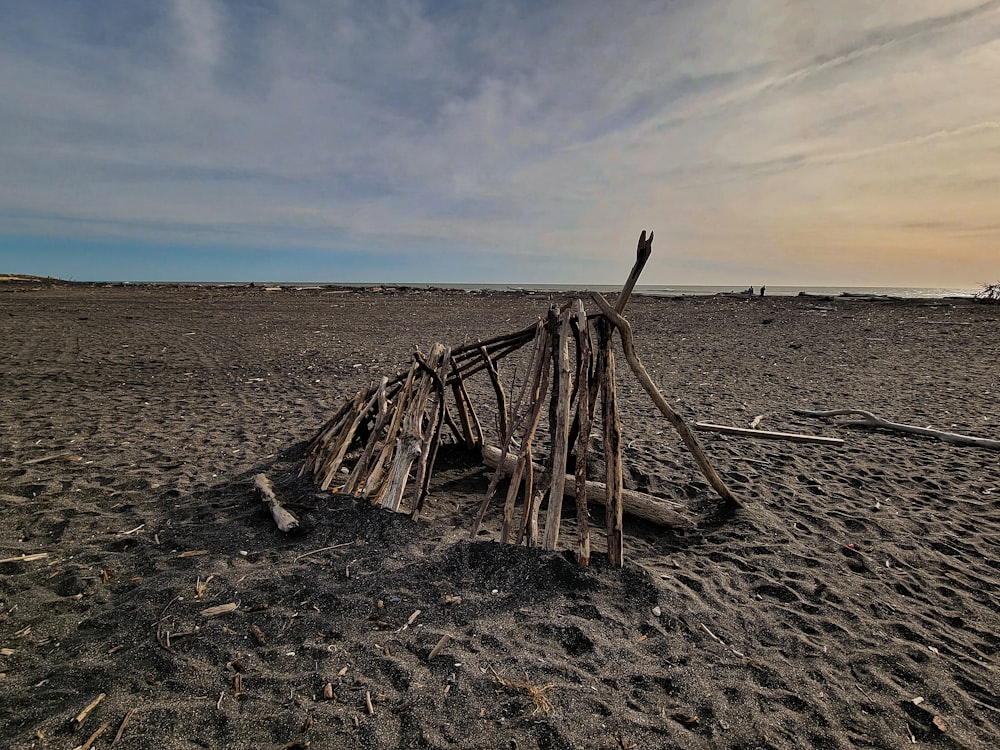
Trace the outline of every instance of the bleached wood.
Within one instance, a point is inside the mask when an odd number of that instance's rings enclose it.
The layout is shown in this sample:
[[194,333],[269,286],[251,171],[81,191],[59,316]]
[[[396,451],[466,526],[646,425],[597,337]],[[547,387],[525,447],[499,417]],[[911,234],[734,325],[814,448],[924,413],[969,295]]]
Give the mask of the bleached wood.
[[860,419],[842,423],[854,426],[865,426],[930,437],[953,444],[984,448],[995,450],[1000,450],[1000,440],[972,436],[893,422],[881,418],[868,411],[857,409],[849,408],[825,411],[818,411],[796,410],[796,414],[813,417],[826,418],[841,416],[858,416]]
[[[667,527],[688,527],[693,525],[693,518],[680,503],[633,490],[622,489],[622,505],[624,513]],[[500,467],[505,474],[510,475],[516,467],[517,458],[509,454],[501,464],[500,457],[500,449],[486,444],[483,448],[482,455],[484,464],[491,468]],[[588,499],[603,505],[607,486],[602,482],[587,480],[586,485]],[[565,475],[564,491],[565,495],[576,496],[576,478],[572,475]],[[543,472],[543,466],[532,462],[531,467],[534,472]]]
[[830,437],[762,430],[721,425],[711,423],[695,422],[693,425],[695,429],[720,433],[737,435],[762,439],[780,440],[793,442],[838,445],[845,444],[843,439]]

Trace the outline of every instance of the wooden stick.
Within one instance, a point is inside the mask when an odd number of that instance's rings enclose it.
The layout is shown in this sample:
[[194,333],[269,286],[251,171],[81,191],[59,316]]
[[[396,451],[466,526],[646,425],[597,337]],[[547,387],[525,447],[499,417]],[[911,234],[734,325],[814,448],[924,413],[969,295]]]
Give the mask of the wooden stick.
[[368,475],[371,463],[375,457],[375,451],[379,444],[377,438],[384,429],[392,414],[390,410],[386,392],[388,377],[383,377],[376,392],[376,399],[378,406],[378,413],[374,426],[363,451],[343,486],[343,491],[350,494],[356,493],[359,485]]
[[575,493],[578,533],[577,556],[578,563],[583,566],[588,566],[590,557],[590,538],[587,487],[587,462],[592,424],[589,411],[589,375],[592,357],[590,332],[586,313],[582,300],[577,299],[574,304],[574,331],[576,339],[578,357],[576,390],[577,394],[576,409],[575,477],[576,483]]
[[120,741],[126,728],[137,711],[135,708],[130,708],[126,713],[111,744],[114,745]]
[[71,724],[73,731],[78,730],[86,720],[89,715],[96,707],[99,703],[105,699],[106,694],[102,692],[71,720]]
[[77,746],[74,750],[90,750],[96,741],[110,726],[110,722],[106,721],[81,745]]
[[506,395],[501,382],[498,370],[495,363],[491,358],[485,347],[480,347],[479,350],[494,389],[496,395],[498,408],[497,413],[499,439],[502,444],[508,442],[508,407]]
[[467,404],[467,394],[465,390],[463,381],[459,378],[451,384],[454,399],[467,449],[471,451],[476,449],[481,446],[482,442],[481,428],[478,432],[473,430],[472,419]]
[[22,554],[17,556],[0,559],[0,564],[15,562],[29,562],[44,559],[48,557],[48,553],[34,553],[30,554]]
[[432,375],[434,389],[431,396],[428,419],[427,432],[422,441],[421,452],[414,478],[414,491],[411,501],[412,514],[415,519],[423,507],[423,503],[429,489],[429,484],[440,443],[445,411],[445,392],[444,379],[450,366],[451,349],[444,346],[438,370]]
[[623,350],[630,365],[645,390],[657,407],[677,431],[702,472],[712,487],[728,506],[743,507],[743,505],[729,489],[711,465],[693,432],[680,415],[675,412],[653,382],[635,352],[631,327],[627,319],[617,314],[603,296],[595,292],[591,295],[610,322],[620,331]]
[[552,445],[550,459],[552,481],[550,485],[544,549],[551,551],[556,548],[561,522],[561,514],[565,483],[567,460],[569,450],[571,371],[569,355],[570,313],[550,309],[549,323],[553,331],[554,382],[553,387],[554,423],[551,434]]
[[370,391],[359,390],[351,400],[344,403],[339,411],[310,442],[303,470],[311,470],[315,480],[321,475],[323,463],[328,459],[331,451],[330,444],[335,444],[342,434],[343,430],[351,421],[355,413],[370,395]]
[[793,433],[779,432],[719,425],[711,423],[695,422],[692,427],[699,430],[764,439],[780,440],[793,442],[838,445],[844,444],[844,439]]
[[636,261],[624,286],[616,301],[615,310],[619,315],[623,314],[626,305],[633,291],[635,285],[651,254],[651,247],[653,239],[653,231],[651,230],[647,240],[646,231],[642,230],[638,241]]
[[298,528],[299,522],[294,515],[282,506],[275,493],[272,485],[266,474],[259,473],[254,476],[254,485],[262,497],[263,502],[268,506],[274,521],[280,531],[285,532]]
[[410,368],[405,383],[399,393],[397,400],[393,407],[393,417],[382,448],[366,480],[361,495],[367,498],[373,495],[377,501],[384,486],[382,482],[386,467],[396,448],[396,437],[401,427],[407,407],[412,396],[414,379],[419,368],[417,364],[413,363]]
[[[392,469],[387,490],[380,503],[383,508],[395,511],[399,511],[411,467],[423,452],[423,423],[431,394],[435,387],[434,379],[436,370],[440,365],[447,348],[441,343],[434,343],[426,361],[423,365],[416,393],[409,407],[403,425],[403,433],[396,451],[397,456]],[[418,368],[423,360],[418,360]]]
[[[547,327],[539,320],[531,364],[529,368],[530,375],[524,382],[530,385],[525,397],[530,400],[530,406],[524,418],[521,447],[511,479],[504,507],[501,543],[506,543],[510,540],[517,497],[519,493],[522,477],[526,478],[528,488],[526,492],[530,494],[530,456],[531,444],[540,419],[542,407],[548,383],[548,367],[551,356]],[[525,504],[529,499],[526,493]]]
[[[674,527],[689,527],[693,525],[693,518],[686,510],[683,504],[624,488],[622,494],[623,512],[661,526]],[[500,467],[505,474],[511,475],[515,469],[519,459],[509,455],[501,462],[501,451],[497,446],[485,445],[482,453],[483,463],[490,468]],[[586,484],[588,500],[604,505],[606,501],[606,483],[588,480]],[[568,474],[565,478],[564,492],[571,497],[576,495],[576,477]],[[534,472],[543,472],[543,467],[536,463],[528,464]]]
[[373,389],[369,398],[361,406],[353,411],[354,416],[347,429],[342,432],[335,442],[329,458],[325,461],[320,470],[323,475],[320,485],[320,489],[324,490],[328,489],[339,469],[358,429],[362,423],[368,418],[368,414],[378,401],[380,392],[378,389]]
[[609,560],[612,565],[619,566],[623,565],[623,516],[622,498],[623,490],[621,432],[617,402],[615,363],[612,345],[611,325],[603,320],[599,325],[599,345],[604,351],[602,359],[604,367],[602,372],[598,373],[601,384],[602,418],[604,433],[604,450],[606,469],[606,516],[607,550]]
[[930,437],[953,444],[1000,450],[1000,440],[996,440],[971,436],[887,421],[868,411],[857,409],[839,409],[827,411],[794,410],[796,414],[813,417],[824,418],[855,415],[862,419],[842,423],[854,426],[865,426]]

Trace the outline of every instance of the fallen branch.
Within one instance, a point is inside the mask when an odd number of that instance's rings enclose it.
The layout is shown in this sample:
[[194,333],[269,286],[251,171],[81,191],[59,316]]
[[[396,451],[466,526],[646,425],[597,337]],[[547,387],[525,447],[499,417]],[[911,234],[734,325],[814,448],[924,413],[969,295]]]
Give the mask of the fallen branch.
[[298,528],[299,522],[293,514],[283,507],[274,492],[271,482],[262,472],[254,476],[254,485],[261,495],[264,503],[268,506],[272,516],[279,530],[286,532]]
[[826,411],[795,410],[795,414],[819,418],[830,418],[838,416],[858,416],[860,419],[840,423],[851,426],[863,426],[931,437],[954,444],[971,446],[996,450],[1000,450],[1000,440],[996,440],[971,436],[887,421],[867,411],[856,409],[839,409]]
[[766,439],[781,440],[793,442],[837,445],[844,444],[844,439],[793,433],[777,432],[727,426],[709,423],[695,422],[693,426],[698,430]]
[[[663,526],[686,527],[693,525],[693,519],[684,513],[682,504],[632,490],[624,489],[622,493],[623,512]],[[500,465],[501,450],[489,445],[483,447],[482,456],[484,464],[491,468],[498,469],[508,475],[512,474],[518,462],[518,457],[508,454]],[[588,501],[604,504],[606,496],[606,484],[588,480],[586,484]],[[572,475],[565,475],[564,495],[575,496],[576,490],[576,478]],[[532,463],[532,472],[539,473],[545,470],[538,464]]]

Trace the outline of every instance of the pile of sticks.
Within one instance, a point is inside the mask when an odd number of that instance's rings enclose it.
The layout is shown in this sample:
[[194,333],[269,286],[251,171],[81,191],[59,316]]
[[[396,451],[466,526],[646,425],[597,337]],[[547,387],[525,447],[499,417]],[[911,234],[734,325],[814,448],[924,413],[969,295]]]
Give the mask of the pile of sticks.
[[[635,354],[630,326],[621,314],[650,253],[653,234],[640,236],[636,263],[613,308],[601,295],[592,295],[601,312],[588,315],[581,299],[551,307],[545,317],[521,331],[454,348],[436,342],[426,356],[417,349],[409,369],[393,378],[385,377],[344,404],[310,441],[301,474],[310,474],[323,490],[330,489],[363,498],[386,509],[419,515],[425,503],[438,449],[447,426],[457,443],[479,453],[495,471],[472,525],[471,534],[475,538],[505,476],[510,477],[503,505],[500,542],[557,549],[564,494],[575,499],[577,523],[576,557],[583,566],[590,560],[589,502],[604,504],[608,557],[616,566],[623,563],[622,515],[626,511],[665,525],[688,525],[692,519],[681,504],[623,489],[622,438],[618,409],[613,334],[617,329],[628,362],[659,409],[675,427],[711,485],[727,504],[740,504],[710,466],[693,433],[659,393]],[[465,381],[484,370],[490,378],[497,401],[497,447],[488,445]],[[509,399],[498,372],[499,360],[530,345],[527,372]],[[604,483],[587,480],[593,428],[600,421],[605,470]],[[548,411],[548,450],[540,450],[536,444],[544,412]],[[543,535],[540,513],[545,506]],[[344,466],[351,455],[353,467]]]

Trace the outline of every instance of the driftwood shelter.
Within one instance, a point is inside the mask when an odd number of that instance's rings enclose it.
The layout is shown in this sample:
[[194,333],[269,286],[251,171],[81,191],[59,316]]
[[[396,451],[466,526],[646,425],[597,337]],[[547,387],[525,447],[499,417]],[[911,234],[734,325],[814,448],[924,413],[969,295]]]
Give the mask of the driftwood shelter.
[[[438,449],[446,430],[495,471],[472,522],[471,534],[475,537],[497,494],[502,477],[510,477],[503,503],[500,542],[557,548],[564,495],[574,498],[578,518],[577,560],[587,566],[590,556],[589,503],[604,504],[608,554],[613,565],[623,563],[622,518],[625,511],[663,525],[687,525],[691,517],[682,504],[622,488],[622,437],[618,411],[613,335],[617,332],[626,361],[656,406],[674,427],[711,486],[726,505],[741,505],[709,463],[690,427],[659,392],[634,350],[631,327],[624,315],[626,304],[651,252],[653,233],[641,232],[636,262],[614,306],[595,292],[591,298],[599,311],[588,313],[582,299],[552,307],[533,324],[515,332],[455,347],[436,342],[426,355],[416,350],[410,368],[394,377],[385,377],[343,404],[310,441],[301,473],[310,475],[321,488],[361,497],[388,510],[419,515],[428,495]],[[481,372],[490,379],[496,399],[497,445],[489,444],[466,383]],[[527,370],[519,386],[506,392],[497,369],[498,361],[529,346]],[[588,461],[595,424],[603,434],[604,482],[588,480]],[[548,429],[539,429],[547,412]]]

